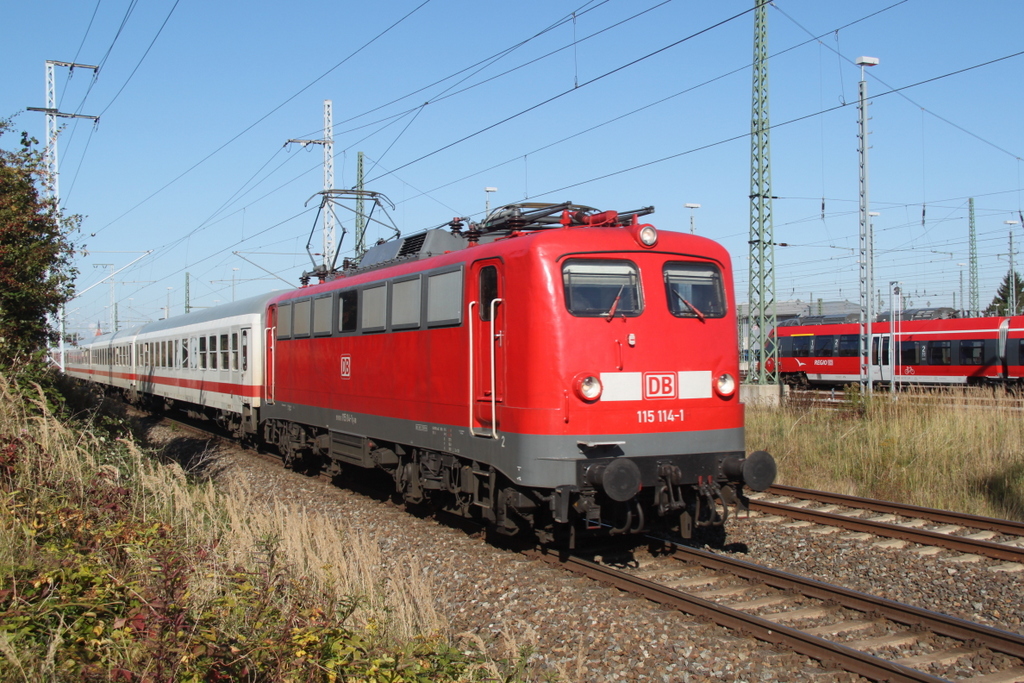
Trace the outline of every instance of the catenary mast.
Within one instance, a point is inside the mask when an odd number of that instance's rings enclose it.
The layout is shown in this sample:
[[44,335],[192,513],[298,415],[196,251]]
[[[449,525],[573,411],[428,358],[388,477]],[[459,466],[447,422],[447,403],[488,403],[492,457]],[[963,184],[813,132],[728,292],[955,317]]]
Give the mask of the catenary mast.
[[765,347],[769,334],[776,325],[775,301],[774,249],[770,159],[769,87],[766,0],[755,0],[752,119],[751,128],[751,168],[748,315],[748,350],[751,362],[760,357],[756,372],[748,375],[748,381],[758,384],[774,384],[778,382],[777,351],[773,344],[770,350]]

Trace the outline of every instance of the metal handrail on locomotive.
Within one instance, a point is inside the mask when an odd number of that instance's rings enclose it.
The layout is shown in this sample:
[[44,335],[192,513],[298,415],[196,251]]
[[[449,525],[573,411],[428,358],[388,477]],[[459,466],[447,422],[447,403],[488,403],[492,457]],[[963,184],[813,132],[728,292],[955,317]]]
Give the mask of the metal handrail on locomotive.
[[745,506],[744,486],[763,491],[775,480],[775,461],[766,452],[744,452],[744,408],[738,396],[738,355],[732,269],[728,252],[714,241],[696,235],[662,231],[638,220],[654,207],[621,213],[568,204],[518,204],[498,208],[477,225],[461,218],[419,234],[378,243],[357,263],[298,289],[272,293],[97,337],[70,355],[67,372],[124,394],[129,400],[180,408],[215,421],[246,441],[276,447],[289,467],[318,467],[340,476],[348,467],[381,468],[392,476],[397,491],[409,504],[423,503],[486,522],[500,534],[536,533],[541,540],[572,544],[584,537],[666,530],[690,536],[696,527],[724,525],[731,506]]

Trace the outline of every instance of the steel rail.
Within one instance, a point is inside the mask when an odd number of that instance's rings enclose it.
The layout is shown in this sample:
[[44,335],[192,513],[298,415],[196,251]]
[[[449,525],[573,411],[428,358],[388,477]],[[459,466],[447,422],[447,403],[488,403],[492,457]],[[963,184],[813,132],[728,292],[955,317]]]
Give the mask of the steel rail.
[[823,503],[843,505],[855,508],[861,508],[883,513],[898,514],[902,516],[927,519],[938,523],[953,524],[994,531],[1010,535],[1024,536],[1024,523],[979,516],[866,498],[780,485],[774,485],[768,489],[767,493],[777,495],[794,497]]
[[694,548],[673,546],[672,556],[687,562],[697,563],[706,568],[725,571],[744,578],[761,582],[776,588],[798,592],[806,596],[828,601],[859,611],[876,613],[892,621],[909,626],[919,626],[937,634],[964,641],[975,641],[1004,654],[1024,658],[1024,636],[992,627],[822,582]]
[[924,545],[937,546],[963,553],[973,554],[1010,562],[1024,563],[1024,549],[989,541],[903,526],[895,524],[787,506],[782,504],[751,501],[751,508],[763,512],[769,512],[783,516],[828,526],[836,526],[852,531],[863,532],[878,536],[903,540]]
[[744,633],[763,641],[786,647],[801,654],[839,667],[845,670],[873,680],[901,683],[938,683],[947,680],[772,621],[718,604],[626,573],[572,556],[560,558],[538,551],[530,551],[529,556],[664,605],[672,607],[688,614],[708,619],[719,625]]

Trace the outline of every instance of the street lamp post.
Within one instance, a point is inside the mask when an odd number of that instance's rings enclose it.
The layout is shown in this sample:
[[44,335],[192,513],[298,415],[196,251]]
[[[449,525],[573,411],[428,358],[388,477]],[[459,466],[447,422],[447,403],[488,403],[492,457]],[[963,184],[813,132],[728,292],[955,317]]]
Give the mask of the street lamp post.
[[690,230],[691,234],[695,234],[695,220],[693,210],[701,208],[701,204],[697,203],[686,203],[684,206],[685,208],[690,209]]
[[860,333],[860,375],[862,386],[868,394],[872,393],[873,386],[871,372],[872,365],[871,356],[873,305],[873,265],[872,238],[869,211],[869,200],[867,86],[865,78],[865,68],[879,64],[878,58],[863,56],[854,61],[861,69],[861,78],[859,84],[859,144],[860,170],[859,175],[860,197],[860,291],[861,318]]

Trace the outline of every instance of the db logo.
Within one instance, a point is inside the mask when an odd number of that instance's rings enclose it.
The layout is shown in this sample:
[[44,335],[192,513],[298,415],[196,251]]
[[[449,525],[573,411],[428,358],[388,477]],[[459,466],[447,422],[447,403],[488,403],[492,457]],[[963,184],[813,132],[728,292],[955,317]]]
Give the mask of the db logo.
[[676,397],[676,382],[677,376],[673,373],[645,373],[643,377],[644,383],[644,399],[667,399]]
[[344,379],[350,379],[351,375],[351,355],[342,355],[340,360],[341,376]]

